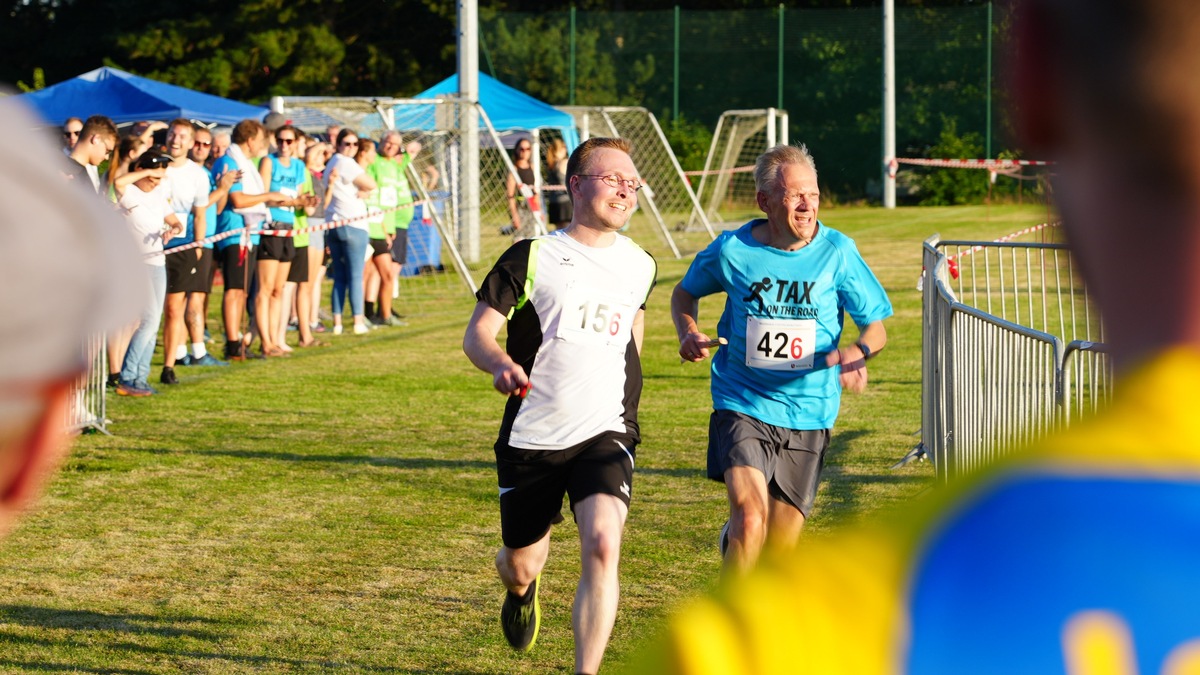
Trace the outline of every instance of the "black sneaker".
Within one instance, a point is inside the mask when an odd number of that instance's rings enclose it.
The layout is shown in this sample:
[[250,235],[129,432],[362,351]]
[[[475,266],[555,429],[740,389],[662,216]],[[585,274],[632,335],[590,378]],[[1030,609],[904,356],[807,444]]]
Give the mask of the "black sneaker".
[[106,383],[106,388],[116,388],[119,383],[119,373],[111,373],[107,376]]
[[179,383],[172,367],[164,367],[160,376],[160,382],[165,385],[174,385]]
[[540,625],[540,606],[538,598],[538,588],[540,584],[540,573],[522,597],[508,591],[501,612],[501,623],[504,636],[513,649],[522,652],[529,651],[536,642]]

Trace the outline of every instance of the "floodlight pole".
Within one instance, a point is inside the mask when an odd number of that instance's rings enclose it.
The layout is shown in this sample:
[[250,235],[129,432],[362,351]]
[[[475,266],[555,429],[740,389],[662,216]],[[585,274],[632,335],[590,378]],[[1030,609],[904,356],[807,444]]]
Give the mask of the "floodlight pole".
[[883,128],[883,145],[882,190],[883,206],[890,209],[896,207],[896,191],[895,174],[892,166],[895,156],[895,40],[894,32],[895,12],[894,0],[883,0],[883,114],[882,118]]
[[459,119],[462,130],[460,176],[457,193],[458,212],[461,218],[458,229],[459,249],[470,264],[480,261],[480,221],[479,116],[473,104],[479,102],[478,85],[478,9],[477,0],[458,0],[458,74],[459,96],[464,102],[459,108]]

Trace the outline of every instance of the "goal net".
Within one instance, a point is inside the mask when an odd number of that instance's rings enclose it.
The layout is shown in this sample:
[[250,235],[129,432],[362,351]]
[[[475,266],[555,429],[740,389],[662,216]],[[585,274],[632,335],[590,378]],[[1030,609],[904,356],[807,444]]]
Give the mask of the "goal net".
[[669,254],[678,257],[695,253],[704,248],[715,236],[655,116],[643,107],[586,107],[568,106],[558,108],[573,115],[581,140],[596,136],[618,136],[629,140],[632,146],[632,158],[640,176],[646,186],[639,194],[639,209],[630,220],[630,233],[642,246],[659,255]]
[[[421,305],[427,314],[446,307],[437,299],[447,293],[474,292],[498,256],[517,239],[546,232],[545,216],[536,187],[518,188],[522,228],[512,231],[507,193],[509,181],[518,186],[521,182],[500,134],[494,129],[482,107],[472,101],[451,97],[423,99],[282,97],[283,114],[305,132],[323,132],[330,123],[353,129],[362,137],[378,141],[389,130],[401,131],[404,145],[417,140],[423,147],[409,167],[409,182],[418,205],[409,227],[409,257],[399,282],[402,306]],[[479,154],[476,168],[467,161],[471,136]]]
[[753,170],[756,159],[768,148],[788,142],[788,114],[784,111],[772,108],[752,110],[732,110],[724,112],[718,120],[703,171],[689,173],[696,187],[697,196],[710,223],[723,229],[741,224],[758,213]]

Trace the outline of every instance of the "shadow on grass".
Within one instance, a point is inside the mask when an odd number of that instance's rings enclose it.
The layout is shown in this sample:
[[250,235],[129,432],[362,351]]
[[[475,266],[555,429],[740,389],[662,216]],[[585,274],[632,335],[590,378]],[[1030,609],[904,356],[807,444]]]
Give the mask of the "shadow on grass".
[[[305,659],[166,648],[115,640],[110,642],[93,636],[87,638],[89,648],[101,647],[108,652],[144,655],[150,662],[162,662],[163,658],[176,659],[190,659],[252,666],[264,672],[316,669],[325,672],[341,670],[370,673],[445,673],[449,670],[414,670],[407,668],[330,660]],[[130,630],[105,623],[110,622],[125,622],[136,616],[140,619],[163,621],[162,617],[144,617],[140,615],[108,615],[91,612],[63,611],[31,607],[14,607],[25,616],[32,612],[46,619],[42,624],[30,624],[49,628],[128,632],[174,637],[178,635],[151,630]],[[39,661],[19,661],[12,659],[0,659],[1,671],[109,673],[120,675],[148,675],[164,671],[131,668],[95,667]],[[55,650],[81,645],[70,638],[58,639],[0,633],[0,650],[5,645],[26,645]],[[180,634],[216,642],[226,638],[212,634],[190,634],[182,632]],[[91,625],[81,625],[80,620],[94,620],[97,616],[103,619]],[[187,618],[182,620],[216,622],[215,620]]]
[[0,668],[7,672],[21,671],[26,672],[56,672],[109,674],[122,675],[154,675],[156,671],[127,669],[107,667],[99,668],[89,668],[71,664],[49,663],[41,661],[33,662],[26,662],[7,659],[0,659]]
[[204,640],[219,640],[219,635],[208,631],[177,627],[172,624],[219,624],[218,620],[188,616],[160,616],[140,614],[109,614],[98,612],[60,609],[22,605],[0,605],[0,622],[28,626],[82,630],[114,631],[123,633],[153,635],[161,637],[188,637]]
[[[260,459],[290,462],[311,462],[337,464],[355,464],[418,470],[439,469],[454,469],[495,470],[495,462],[476,460],[457,460],[426,458],[409,458],[376,456],[312,454],[250,450],[193,449],[184,451],[189,454],[219,456],[241,459]],[[174,454],[180,451],[161,448],[128,448],[129,451],[157,454]]]
[[926,475],[888,471],[868,473],[844,471],[840,459],[841,454],[849,449],[859,437],[867,435],[864,430],[848,430],[843,432],[834,431],[828,456],[835,461],[828,461],[823,471],[818,495],[821,505],[820,514],[832,524],[838,524],[851,520],[879,504],[872,504],[875,498],[870,495],[872,485],[886,484],[911,486],[913,499],[928,487],[930,480]]

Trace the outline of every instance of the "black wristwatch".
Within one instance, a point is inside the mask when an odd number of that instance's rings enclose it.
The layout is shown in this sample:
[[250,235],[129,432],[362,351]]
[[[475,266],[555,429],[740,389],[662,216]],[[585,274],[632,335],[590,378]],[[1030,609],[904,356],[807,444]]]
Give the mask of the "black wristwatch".
[[866,343],[860,340],[854,344],[857,346],[863,354],[864,360],[868,360],[872,358],[873,355],[870,349],[866,344]]

